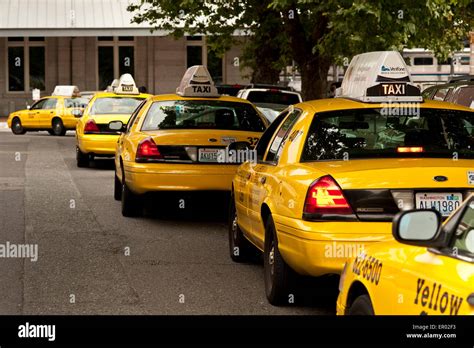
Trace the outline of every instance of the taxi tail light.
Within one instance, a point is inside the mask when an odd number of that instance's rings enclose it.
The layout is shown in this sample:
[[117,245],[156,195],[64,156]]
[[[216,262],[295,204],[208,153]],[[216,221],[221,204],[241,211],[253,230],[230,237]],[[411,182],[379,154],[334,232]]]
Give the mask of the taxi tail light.
[[340,187],[330,175],[321,177],[313,182],[310,186],[307,194],[304,209],[304,214],[324,214],[347,215],[352,215],[353,212]]
[[158,147],[152,138],[145,138],[139,143],[136,155],[136,161],[139,162],[148,162],[150,161],[163,159],[163,157],[158,148]]
[[99,133],[100,131],[99,127],[97,125],[94,120],[88,120],[84,128],[84,133],[87,134]]

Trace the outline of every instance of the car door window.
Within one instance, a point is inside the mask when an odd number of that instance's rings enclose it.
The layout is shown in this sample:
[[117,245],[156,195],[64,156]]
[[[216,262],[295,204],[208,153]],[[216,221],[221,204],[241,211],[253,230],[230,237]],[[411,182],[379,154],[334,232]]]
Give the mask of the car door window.
[[43,99],[39,101],[32,105],[33,106],[29,109],[32,110],[39,110],[44,109],[44,106],[47,100],[48,99]]
[[474,107],[473,103],[474,101],[474,85],[469,85],[471,86],[465,86],[460,88],[458,92],[453,99],[454,103],[468,107]]
[[57,104],[57,99],[55,98],[51,98],[47,99],[43,106],[43,109],[55,109]]
[[444,101],[445,98],[447,93],[447,89],[445,88],[441,89],[438,89],[436,93],[434,94],[433,99],[433,100]]
[[135,121],[140,111],[146,103],[147,100],[146,99],[142,101],[142,102],[135,110],[132,114],[128,123],[126,133],[129,133],[131,128]]
[[265,131],[258,142],[256,147],[257,157],[257,161],[263,161],[265,153],[271,140],[272,140],[273,136],[280,125],[287,116],[289,112],[288,110],[285,110],[276,117],[276,118]]
[[273,140],[269,149],[265,160],[268,162],[277,162],[280,156],[282,148],[294,124],[298,118],[300,114],[300,110],[294,110],[284,121],[281,126],[278,130],[276,135]]

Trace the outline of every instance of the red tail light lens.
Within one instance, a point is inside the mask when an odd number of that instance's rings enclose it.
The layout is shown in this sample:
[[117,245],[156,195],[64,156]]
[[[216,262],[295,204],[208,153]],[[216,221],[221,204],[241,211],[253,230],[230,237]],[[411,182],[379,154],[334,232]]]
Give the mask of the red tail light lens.
[[136,156],[136,161],[146,161],[156,159],[162,159],[163,157],[160,152],[156,144],[153,140],[152,138],[146,138],[139,143]]
[[99,133],[100,131],[100,130],[94,120],[88,120],[84,128],[84,133]]
[[336,214],[341,215],[354,214],[349,204],[343,194],[342,190],[335,180],[330,176],[323,176],[312,183],[308,191],[305,202],[304,213],[311,214]]

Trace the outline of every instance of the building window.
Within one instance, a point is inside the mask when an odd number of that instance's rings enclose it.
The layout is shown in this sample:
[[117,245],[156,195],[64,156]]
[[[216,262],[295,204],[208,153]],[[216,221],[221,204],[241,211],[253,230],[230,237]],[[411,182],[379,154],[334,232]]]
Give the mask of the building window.
[[415,57],[414,60],[414,65],[433,65],[433,58],[431,57]]
[[187,66],[188,68],[195,65],[202,65],[203,63],[202,50],[202,46],[196,46],[192,45],[194,46],[187,46]]
[[45,52],[44,41],[34,40],[23,38],[19,38],[22,40],[15,40],[18,38],[8,38],[8,92],[28,92],[36,88],[41,90],[45,90]]
[[106,89],[114,79],[119,78],[122,74],[129,73],[133,76],[135,71],[134,66],[134,58],[135,44],[134,37],[98,37],[98,86],[100,90]]

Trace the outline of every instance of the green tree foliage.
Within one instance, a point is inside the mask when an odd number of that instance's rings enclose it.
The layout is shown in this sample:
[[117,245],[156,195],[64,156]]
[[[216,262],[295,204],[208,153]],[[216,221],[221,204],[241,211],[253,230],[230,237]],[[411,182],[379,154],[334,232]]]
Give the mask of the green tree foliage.
[[302,91],[304,99],[314,99],[326,96],[327,72],[331,64],[347,61],[355,54],[368,51],[393,49],[400,50],[406,47],[421,47],[432,49],[438,57],[443,58],[462,47],[462,40],[467,38],[469,30],[473,28],[474,4],[471,0],[382,0],[378,1],[360,0],[230,0],[226,1],[218,0],[142,0],[129,6],[129,10],[135,12],[135,22],[148,22],[157,28],[168,30],[178,37],[186,34],[208,34],[210,48],[221,54],[238,41],[237,33],[245,35],[244,44],[243,65],[253,68],[253,81],[275,83],[278,79],[278,72],[293,59],[302,75]]

